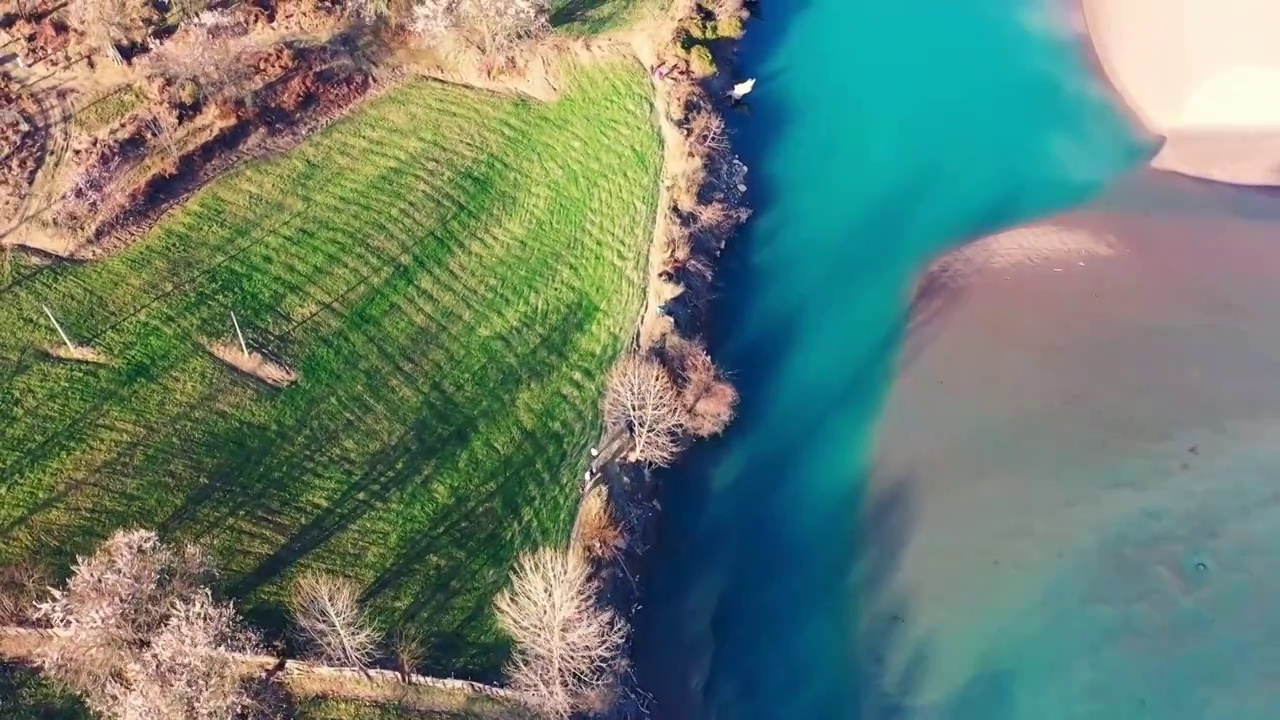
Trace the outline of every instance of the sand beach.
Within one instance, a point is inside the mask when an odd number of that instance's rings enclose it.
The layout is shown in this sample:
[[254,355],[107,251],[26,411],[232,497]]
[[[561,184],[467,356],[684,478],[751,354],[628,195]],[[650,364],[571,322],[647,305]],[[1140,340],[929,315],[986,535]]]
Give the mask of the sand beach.
[[1152,165],[1157,168],[1224,182],[1257,185],[1280,185],[1280,47],[1267,30],[1280,24],[1280,3],[1265,0],[1080,0],[1088,35],[1100,67],[1117,94],[1150,132],[1167,140]]

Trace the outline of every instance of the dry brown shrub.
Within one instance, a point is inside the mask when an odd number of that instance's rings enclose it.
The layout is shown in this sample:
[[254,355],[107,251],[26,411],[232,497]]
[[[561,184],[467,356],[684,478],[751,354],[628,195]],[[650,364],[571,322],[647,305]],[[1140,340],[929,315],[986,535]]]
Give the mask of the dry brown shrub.
[[238,344],[232,341],[223,341],[206,346],[211,353],[220,360],[239,371],[257,378],[272,386],[282,388],[291,384],[298,379],[297,374],[289,368],[264,356],[260,353],[250,350],[246,356]]
[[703,254],[694,254],[682,267],[683,271],[682,280],[698,297],[694,299],[700,303],[710,299],[710,293],[714,270],[714,265],[711,258]]
[[667,364],[671,369],[680,388],[682,401],[686,407],[692,405],[710,386],[716,379],[716,368],[707,350],[701,342],[678,336],[666,337],[663,353]]
[[674,178],[670,193],[672,202],[680,211],[687,213],[693,213],[699,205],[702,190],[707,181],[708,175],[706,171],[705,163],[699,158],[690,155]]
[[65,9],[65,13],[72,27],[80,32],[91,47],[105,54],[119,64],[122,60],[115,45],[146,37],[149,25],[156,14],[149,4],[133,3],[123,0],[70,0]]
[[667,340],[665,353],[680,385],[681,401],[688,412],[685,429],[696,437],[709,437],[721,433],[733,418],[738,398],[737,392],[730,383],[725,380],[701,342],[678,337],[672,337]]
[[425,44],[432,45],[451,39],[463,39],[472,43],[486,56],[494,57],[507,54],[522,43],[542,38],[550,32],[551,3],[547,0],[414,0],[411,12],[411,29]]
[[51,344],[44,347],[46,354],[53,358],[78,362],[105,364],[107,362],[106,357],[91,347],[78,345],[73,348],[69,348],[64,344]]
[[620,556],[627,544],[625,534],[610,504],[607,489],[603,486],[596,486],[584,497],[580,508],[577,529],[578,542],[589,558],[597,560],[613,560]]
[[30,561],[22,561],[14,565],[0,567],[0,624],[11,625],[25,625],[35,618],[35,603],[44,596],[45,590],[51,583],[51,579],[45,569]]
[[692,109],[705,105],[705,97],[702,91],[694,82],[677,81],[669,85],[666,94],[668,113],[669,118],[674,122],[681,123],[687,118]]
[[711,108],[705,107],[699,107],[690,114],[686,128],[686,135],[691,151],[702,156],[706,156],[716,152],[728,151],[729,145],[726,128],[723,118]]
[[681,224],[679,220],[669,216],[665,223],[666,232],[664,237],[668,269],[673,269],[682,265],[690,258],[693,250],[693,238],[688,229]]
[[709,5],[718,20],[722,20],[735,19],[744,20],[750,15],[746,7],[745,0],[715,0]]
[[730,231],[745,220],[748,214],[744,209],[736,207],[719,200],[714,200],[710,202],[699,204],[693,208],[692,214],[697,221],[700,229],[715,233],[722,233]]
[[676,19],[680,19],[694,16],[697,12],[698,0],[673,0],[670,7],[670,15]]
[[727,381],[717,380],[697,401],[690,411],[687,423],[688,431],[698,437],[705,438],[720,434],[731,422],[735,415],[738,396],[736,389]]
[[522,556],[512,576],[511,585],[497,596],[494,607],[500,624],[515,643],[507,673],[511,686],[521,693],[530,706],[547,717],[561,719],[602,703],[602,697],[614,687],[625,662],[620,653],[627,636],[627,626],[608,609],[597,604],[598,587],[586,562],[576,553],[549,548]]

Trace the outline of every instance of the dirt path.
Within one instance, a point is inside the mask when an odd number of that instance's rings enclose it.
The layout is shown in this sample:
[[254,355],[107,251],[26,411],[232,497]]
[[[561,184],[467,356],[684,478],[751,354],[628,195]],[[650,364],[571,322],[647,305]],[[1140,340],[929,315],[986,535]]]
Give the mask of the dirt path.
[[16,234],[21,227],[53,205],[56,200],[57,178],[70,149],[71,134],[70,127],[73,110],[65,94],[56,88],[35,93],[40,115],[34,119],[46,130],[45,145],[39,169],[29,191],[16,212],[12,223],[0,235],[8,244],[21,242]]

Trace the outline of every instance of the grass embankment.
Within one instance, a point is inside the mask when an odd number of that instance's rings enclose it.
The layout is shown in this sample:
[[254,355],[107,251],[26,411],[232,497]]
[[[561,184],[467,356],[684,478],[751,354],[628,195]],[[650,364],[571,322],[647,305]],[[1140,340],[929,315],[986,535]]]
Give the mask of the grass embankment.
[[[0,563],[34,556],[55,570],[120,526],[154,527],[170,538],[202,541],[213,550],[225,590],[244,599],[252,622],[267,628],[283,627],[283,598],[292,573],[319,568],[355,577],[386,624],[417,625],[429,638],[425,671],[493,679],[508,649],[492,622],[490,604],[516,554],[568,536],[585,447],[598,433],[597,403],[605,370],[633,332],[644,289],[644,259],[655,217],[660,152],[647,79],[639,65],[621,61],[577,69],[561,100],[546,105],[418,81],[371,103],[286,156],[252,164],[214,183],[137,245],[91,265],[18,266],[0,294]],[[203,343],[235,337],[228,313],[234,309],[252,344],[282,357],[301,377],[285,391],[272,389],[215,361]],[[77,343],[93,346],[108,364],[53,361],[39,349],[58,341],[39,307],[49,304]]]
[[[294,710],[292,715],[297,720],[533,720],[533,716],[524,708],[486,697],[413,686],[396,686],[388,689],[357,680],[354,686],[341,688],[342,699],[310,694],[310,688],[289,685]],[[333,688],[323,688],[322,692],[333,694]]]

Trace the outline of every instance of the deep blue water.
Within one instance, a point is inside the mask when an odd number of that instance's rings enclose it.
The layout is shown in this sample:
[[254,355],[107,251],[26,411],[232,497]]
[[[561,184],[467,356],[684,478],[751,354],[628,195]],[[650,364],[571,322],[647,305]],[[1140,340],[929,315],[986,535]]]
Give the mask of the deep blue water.
[[922,676],[929,659],[909,650],[890,585],[905,531],[892,495],[867,499],[870,447],[903,333],[912,281],[929,257],[962,241],[1082,202],[1140,159],[1145,152],[1090,75],[1068,20],[1037,0],[779,0],[765,4],[742,45],[739,74],[759,78],[748,112],[734,114],[735,145],[750,168],[750,200],[757,214],[724,255],[711,345],[743,393],[739,419],[724,437],[701,446],[664,478],[662,538],[650,557],[637,641],[638,679],[655,695],[657,718],[791,719],[1009,718],[1007,691],[980,674],[943,693],[924,693]]

